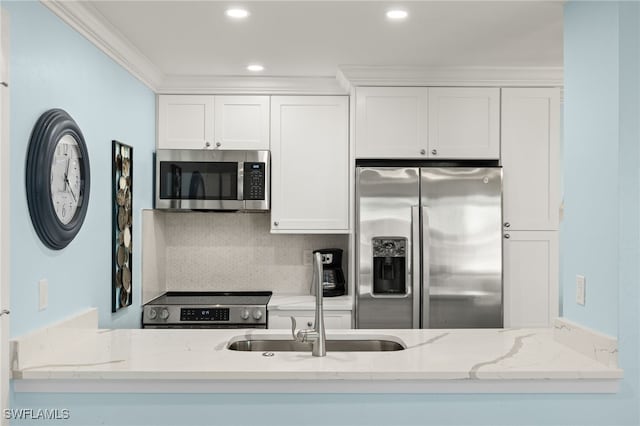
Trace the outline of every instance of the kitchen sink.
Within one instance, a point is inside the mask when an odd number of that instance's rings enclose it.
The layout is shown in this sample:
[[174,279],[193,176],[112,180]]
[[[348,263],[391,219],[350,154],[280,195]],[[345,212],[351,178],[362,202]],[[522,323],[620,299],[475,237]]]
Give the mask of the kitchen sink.
[[[368,352],[397,351],[407,349],[404,345],[395,341],[376,339],[338,340],[326,339],[326,348],[327,352]],[[284,351],[289,352],[311,352],[312,348],[311,343],[305,343],[292,340],[282,340],[252,339],[250,340],[240,340],[230,343],[227,348],[230,350],[241,351],[276,352]]]

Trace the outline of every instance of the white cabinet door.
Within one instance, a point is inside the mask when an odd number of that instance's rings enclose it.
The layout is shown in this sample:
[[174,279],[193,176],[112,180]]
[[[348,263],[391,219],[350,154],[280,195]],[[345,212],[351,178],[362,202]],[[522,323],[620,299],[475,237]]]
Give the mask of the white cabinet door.
[[503,191],[504,221],[509,224],[509,229],[522,230],[557,230],[559,223],[559,150],[560,124],[560,107],[559,90],[550,88],[515,88],[502,90],[502,147],[501,151],[504,185]]
[[344,96],[276,96],[271,98],[272,200],[272,232],[297,233],[348,233],[349,205],[349,191],[348,98]]
[[215,146],[222,149],[269,150],[269,96],[215,96],[214,131]]
[[362,87],[356,89],[356,109],[355,150],[356,158],[427,158],[427,88],[385,87]]
[[428,151],[430,158],[457,159],[498,159],[500,155],[500,88],[430,88],[428,94]]
[[559,288],[558,231],[509,231],[504,234],[504,327],[547,327],[551,326],[553,319],[559,315]]
[[[275,311],[269,311],[268,326],[269,329],[291,329],[291,322],[290,317],[293,316],[296,320],[296,327],[299,329],[313,328],[315,323],[315,311],[283,311],[277,310]],[[351,311],[324,311],[324,320],[326,329],[351,329]]]
[[214,107],[214,97],[202,95],[158,95],[158,149],[204,149],[213,145]]

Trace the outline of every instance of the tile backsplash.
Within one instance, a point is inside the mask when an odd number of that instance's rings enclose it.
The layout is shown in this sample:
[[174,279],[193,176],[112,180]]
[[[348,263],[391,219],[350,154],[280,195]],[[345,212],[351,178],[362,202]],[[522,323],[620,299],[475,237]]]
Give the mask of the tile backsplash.
[[262,213],[212,213],[190,212],[163,212],[164,241],[165,245],[164,261],[166,286],[167,291],[218,291],[271,290],[275,293],[309,294],[312,275],[312,265],[303,265],[303,250],[335,247],[345,250],[342,267],[346,267],[348,235],[270,234],[270,215]]

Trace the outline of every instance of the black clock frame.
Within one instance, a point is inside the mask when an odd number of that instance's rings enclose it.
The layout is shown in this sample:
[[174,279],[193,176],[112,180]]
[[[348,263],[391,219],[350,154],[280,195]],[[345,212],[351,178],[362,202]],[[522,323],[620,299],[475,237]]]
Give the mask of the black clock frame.
[[[26,193],[30,216],[36,232],[43,243],[48,247],[55,250],[59,250],[67,246],[74,238],[81,228],[87,213],[90,189],[90,169],[88,153],[85,141],[79,126],[67,112],[61,109],[50,109],[41,115],[33,128],[29,144],[26,163]],[[51,186],[51,170],[53,157],[58,143],[66,134],[76,139],[81,157],[79,161],[81,177],[80,188],[78,199],[79,207],[71,221],[67,224],[63,224],[58,218],[52,201]]]

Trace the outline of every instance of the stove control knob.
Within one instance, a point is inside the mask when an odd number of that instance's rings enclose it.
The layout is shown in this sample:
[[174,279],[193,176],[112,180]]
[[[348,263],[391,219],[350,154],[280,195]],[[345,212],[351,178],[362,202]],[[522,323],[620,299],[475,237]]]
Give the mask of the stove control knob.
[[153,320],[157,318],[157,310],[154,308],[150,308],[148,312],[149,319]]
[[166,308],[162,308],[159,315],[161,320],[167,320],[170,314],[168,309]]
[[249,318],[250,314],[249,310],[248,309],[244,309],[241,313],[241,317],[243,320],[247,320]]
[[261,310],[257,309],[253,311],[253,318],[256,320],[260,320],[262,318],[263,314]]

